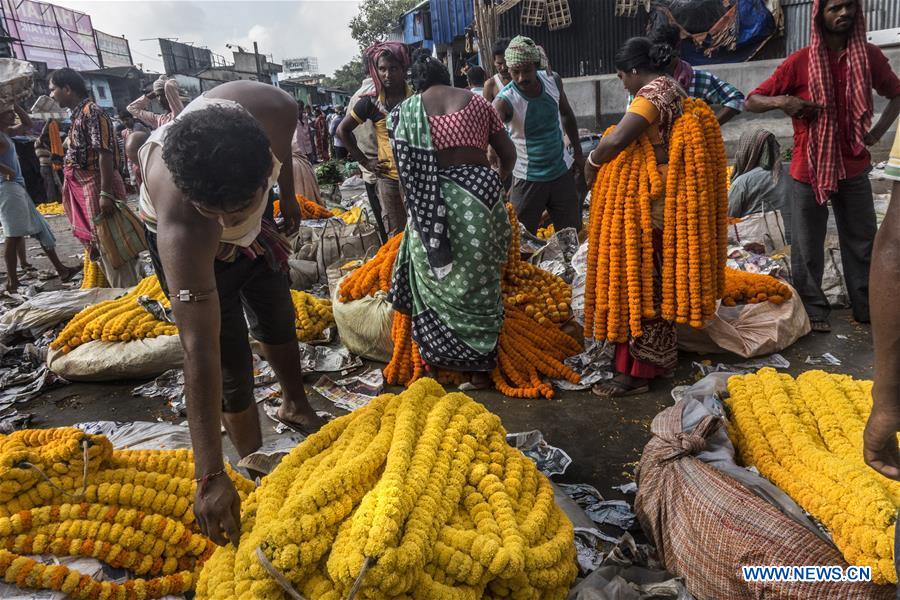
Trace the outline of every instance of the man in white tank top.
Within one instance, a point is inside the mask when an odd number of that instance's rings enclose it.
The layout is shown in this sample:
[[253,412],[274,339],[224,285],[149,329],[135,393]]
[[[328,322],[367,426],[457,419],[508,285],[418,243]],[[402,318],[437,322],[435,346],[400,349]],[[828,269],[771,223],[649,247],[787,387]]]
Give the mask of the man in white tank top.
[[501,38],[492,47],[493,62],[496,74],[485,82],[482,92],[483,96],[491,103],[497,95],[511,80],[505,58],[505,52],[509,44],[510,40],[506,38]]
[[247,331],[259,341],[280,382],[284,400],[278,417],[309,434],[321,424],[305,397],[288,277],[283,268],[286,239],[275,230],[270,199],[271,187],[276,178],[281,192],[280,205],[289,229],[299,222],[291,164],[291,145],[296,123],[297,104],[289,95],[274,86],[248,81],[224,83],[194,101],[172,122],[157,129],[139,152],[142,177],[141,214],[147,226],[147,241],[161,283],[171,299],[184,352],[185,389],[197,480],[201,481],[195,500],[195,512],[202,531],[218,544],[238,543],[240,528],[240,500],[224,469],[220,427],[223,423],[241,457],[250,454],[262,445],[259,418],[253,395],[252,357]]

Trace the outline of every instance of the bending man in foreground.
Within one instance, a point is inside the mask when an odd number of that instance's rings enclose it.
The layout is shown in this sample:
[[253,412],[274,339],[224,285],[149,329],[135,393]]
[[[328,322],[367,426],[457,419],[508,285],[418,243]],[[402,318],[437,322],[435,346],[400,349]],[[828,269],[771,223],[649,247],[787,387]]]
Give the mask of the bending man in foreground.
[[218,544],[239,541],[241,503],[230,479],[225,476],[220,429],[222,423],[239,454],[244,457],[261,447],[261,430],[253,390],[252,354],[248,340],[247,321],[252,336],[259,341],[282,386],[283,402],[278,417],[309,433],[321,424],[305,397],[286,264],[289,246],[272,219],[271,188],[277,179],[282,195],[281,209],[287,228],[295,228],[300,219],[298,204],[283,199],[295,197],[291,163],[291,140],[295,129],[297,105],[289,95],[273,86],[247,81],[226,83],[191,102],[177,118],[156,130],[138,151],[143,182],[140,198],[141,214],[147,228],[147,240],[158,276],[172,303],[184,352],[184,369],[188,416],[198,482],[195,510],[201,530]]
[[875,351],[875,380],[873,390],[873,407],[864,434],[864,458],[869,465],[883,475],[900,481],[900,453],[898,449],[897,434],[900,430],[900,305],[896,301],[896,285],[900,278],[900,131],[898,131],[885,172],[886,176],[894,181],[890,203],[884,220],[875,239],[870,277],[872,331]]

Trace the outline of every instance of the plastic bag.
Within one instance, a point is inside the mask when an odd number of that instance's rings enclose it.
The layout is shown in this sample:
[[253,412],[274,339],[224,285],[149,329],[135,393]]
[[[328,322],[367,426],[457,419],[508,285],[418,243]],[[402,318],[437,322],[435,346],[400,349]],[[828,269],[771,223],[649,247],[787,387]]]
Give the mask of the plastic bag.
[[749,243],[755,243],[764,245],[766,255],[782,249],[788,245],[786,238],[784,223],[781,213],[777,210],[751,214],[745,217],[739,222],[728,225],[728,244],[743,246]]
[[21,333],[29,333],[34,336],[72,317],[88,306],[119,297],[129,290],[122,288],[94,288],[73,290],[65,289],[40,293],[22,304],[0,315],[0,335],[6,337]]
[[47,364],[51,371],[71,381],[109,381],[127,379],[143,379],[155,377],[170,369],[181,368],[183,364],[183,351],[179,336],[173,335],[126,342],[114,342],[93,341],[80,345],[66,354],[52,349],[48,353]]
[[340,302],[338,293],[339,285],[335,285],[332,291],[332,306],[334,318],[342,342],[351,353],[370,359],[386,363],[390,361],[393,351],[393,343],[391,335],[393,316],[393,309],[387,298],[387,294],[381,291],[371,296],[345,303]]
[[699,353],[716,353],[725,350],[746,358],[750,358],[782,351],[810,332],[811,328],[808,316],[796,291],[791,288],[792,297],[779,305],[767,302],[730,307],[720,305],[713,319],[702,328],[697,329],[679,324],[677,331],[679,349]]

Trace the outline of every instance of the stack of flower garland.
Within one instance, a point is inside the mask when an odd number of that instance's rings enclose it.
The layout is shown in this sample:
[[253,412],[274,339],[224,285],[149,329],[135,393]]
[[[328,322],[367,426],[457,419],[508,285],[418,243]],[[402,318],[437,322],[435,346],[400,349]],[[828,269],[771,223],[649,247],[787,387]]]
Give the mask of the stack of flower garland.
[[59,202],[54,203],[42,203],[37,205],[36,207],[39,213],[46,216],[61,215],[65,213],[63,205]]
[[353,271],[341,281],[339,288],[339,297],[341,302],[349,302],[373,295],[378,291],[387,292],[390,288],[393,269],[403,236],[402,232],[389,239],[372,258]]
[[897,582],[894,559],[895,520],[900,503],[900,482],[889,480],[868,467],[863,460],[863,431],[872,406],[871,394],[872,382],[855,380],[848,376],[815,371],[806,372],[797,378],[766,368],[755,374],[732,377],[728,379],[730,434],[744,464],[754,466],[829,530],[835,543],[850,565],[871,566],[875,583]]
[[726,267],[724,271],[724,289],[722,299],[723,305],[732,306],[743,303],[754,304],[768,301],[778,305],[791,298],[792,293],[789,287],[772,276],[742,271]]
[[331,301],[316,297],[304,291],[291,290],[292,301],[295,309],[295,324],[298,341],[309,341],[318,338],[326,328],[334,325],[334,320]]
[[[104,598],[149,599],[187,592],[194,587],[198,571],[214,549],[212,542],[198,532],[191,507],[194,491],[192,454],[188,451],[114,451],[106,437],[90,435],[76,429],[23,430],[0,438],[0,548],[0,578],[19,587],[59,591],[76,600]],[[95,558],[114,567],[125,568],[140,577],[123,583],[99,582],[66,566],[44,564],[27,557],[36,554]],[[228,473],[243,499],[253,490],[253,484],[229,469]]]
[[[300,208],[301,218],[305,220],[316,219],[327,219],[333,217],[333,213],[324,207],[310,200],[301,194],[296,194],[296,199]],[[273,216],[280,216],[280,200],[275,200],[273,204]]]
[[167,335],[177,335],[177,329],[174,324],[158,319],[138,302],[139,297],[145,296],[168,307],[169,303],[162,290],[156,276],[152,275],[143,279],[140,283],[118,299],[102,302],[85,308],[71,320],[51,344],[51,348],[66,353],[84,343],[97,340],[108,342],[124,342]]
[[99,263],[94,261],[90,260],[89,255],[85,252],[83,263],[83,276],[81,289],[106,288],[110,287]]
[[242,518],[242,534],[239,546],[219,547],[203,568],[197,590],[198,599],[276,598],[301,595],[308,600],[339,600],[350,597],[377,599],[402,598],[442,599],[490,597],[564,599],[576,574],[572,524],[554,502],[552,485],[531,460],[506,444],[501,420],[462,393],[447,394],[435,381],[424,378],[399,395],[385,394],[353,413],[332,421],[293,450],[245,502]]
[[[571,287],[559,278],[521,259],[518,222],[512,204],[507,206],[512,229],[512,236],[501,283],[501,290],[505,307],[505,316],[498,342],[498,365],[490,375],[497,390],[510,397],[527,398],[554,397],[553,387],[542,378],[546,377],[564,379],[574,383],[580,382],[580,376],[563,362],[566,358],[578,354],[582,349],[579,343],[561,330],[557,324],[570,318]],[[408,386],[426,374],[416,343],[412,339],[410,317],[395,312],[392,331],[393,355],[384,372],[387,383]],[[438,380],[457,383],[464,375],[438,371]]]
[[654,300],[654,258],[651,207],[654,202],[665,202],[662,247],[662,293],[661,316],[665,319],[700,327],[713,316],[724,286],[722,271],[725,265],[727,200],[725,152],[719,126],[712,111],[701,101],[688,98],[684,100],[684,115],[677,120],[670,140],[667,181],[663,182],[658,170],[653,148],[645,135],[641,137],[600,170],[592,192],[587,278],[585,296],[585,336],[619,343],[642,334],[641,319],[659,316]]

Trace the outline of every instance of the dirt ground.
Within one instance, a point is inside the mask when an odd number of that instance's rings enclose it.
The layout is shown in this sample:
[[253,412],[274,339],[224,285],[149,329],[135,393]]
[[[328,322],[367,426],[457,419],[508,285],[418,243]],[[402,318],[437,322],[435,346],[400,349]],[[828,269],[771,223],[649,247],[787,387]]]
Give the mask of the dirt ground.
[[[621,498],[622,494],[611,488],[629,481],[644,445],[649,440],[650,423],[655,414],[673,402],[670,393],[674,386],[692,383],[695,379],[694,361],[708,360],[727,363],[741,362],[739,357],[727,354],[702,356],[682,353],[675,379],[657,382],[647,395],[603,401],[587,392],[559,392],[555,400],[523,400],[506,398],[493,391],[475,392],[471,395],[501,417],[508,432],[540,429],[549,443],[566,451],[573,461],[565,475],[553,477],[560,482],[583,482],[593,484],[606,498]],[[74,383],[50,391],[18,407],[20,411],[34,413],[33,427],[52,427],[97,420],[136,421],[183,421],[162,402],[132,396],[131,391],[140,380],[105,384]],[[848,310],[834,312],[832,334],[809,334],[781,354],[791,362],[790,373],[797,374],[814,367],[804,363],[806,358],[830,352],[842,361],[842,366],[823,368],[863,378],[872,378],[872,347],[869,327],[853,323]],[[48,218],[59,240],[58,252],[65,262],[75,265],[80,248],[70,233],[64,215]],[[310,400],[314,407],[336,414],[342,413],[310,387],[319,374],[308,374],[305,379]],[[34,241],[29,240],[29,255],[38,268],[50,268]],[[265,440],[278,437],[270,420],[261,413]]]

